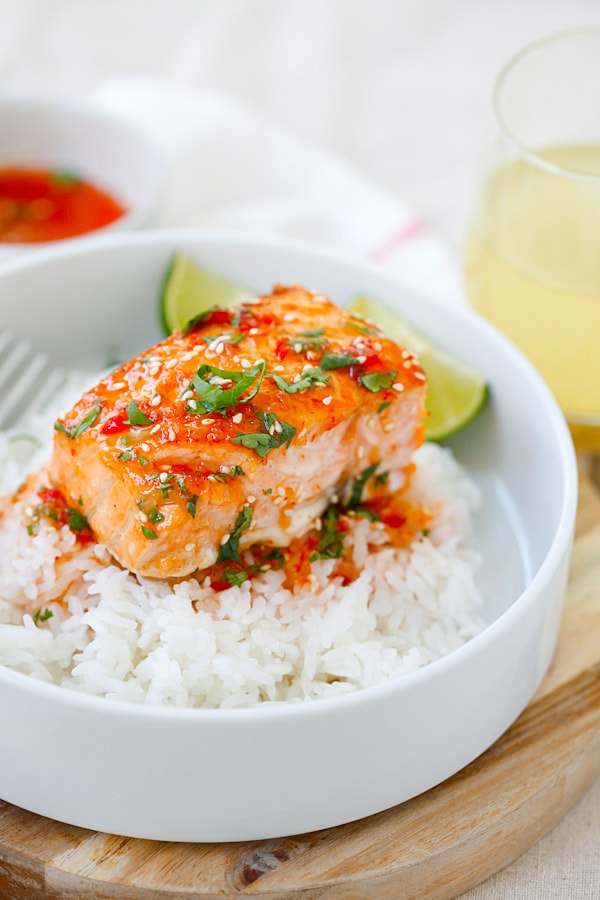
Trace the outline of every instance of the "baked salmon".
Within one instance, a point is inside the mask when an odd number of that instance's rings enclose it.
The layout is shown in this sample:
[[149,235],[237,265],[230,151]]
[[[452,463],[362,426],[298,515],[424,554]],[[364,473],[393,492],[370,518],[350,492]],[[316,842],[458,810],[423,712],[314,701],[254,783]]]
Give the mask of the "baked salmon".
[[57,421],[50,472],[53,486],[85,516],[94,535],[124,567],[144,577],[177,578],[237,556],[251,545],[285,546],[314,527],[328,504],[339,501],[351,507],[369,496],[378,473],[402,472],[424,437],[424,401],[426,377],[415,356],[386,337],[376,325],[335,305],[329,298],[298,286],[276,286],[271,294],[251,299],[231,309],[216,308],[138,357],[116,368]]

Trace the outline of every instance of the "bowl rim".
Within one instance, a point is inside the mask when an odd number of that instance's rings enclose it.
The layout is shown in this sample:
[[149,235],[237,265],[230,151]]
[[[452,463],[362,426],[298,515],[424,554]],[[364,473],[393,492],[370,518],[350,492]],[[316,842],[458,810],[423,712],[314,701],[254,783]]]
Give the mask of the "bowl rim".
[[335,710],[359,707],[378,698],[384,700],[388,695],[409,691],[415,686],[441,676],[483,650],[505,632],[511,629],[524,612],[547,587],[565,554],[571,552],[578,496],[578,475],[576,454],[568,426],[555,398],[544,380],[524,354],[491,324],[469,308],[453,307],[404,283],[399,275],[378,264],[345,251],[307,241],[233,230],[192,227],[164,227],[147,230],[95,234],[84,241],[58,242],[35,253],[10,259],[0,265],[0,287],[5,276],[32,269],[43,268],[49,264],[125,246],[140,245],[172,246],[176,242],[192,245],[212,244],[265,248],[326,261],[337,266],[357,268],[394,283],[434,308],[443,307],[452,315],[467,321],[485,337],[494,341],[505,355],[534,385],[547,421],[553,428],[552,436],[564,481],[559,519],[546,554],[527,586],[516,596],[511,605],[477,635],[444,656],[394,680],[336,696],[296,702],[275,701],[239,708],[176,707],[140,704],[88,694],[74,689],[43,681],[0,664],[0,686],[5,682],[58,702],[65,707],[84,708],[110,716],[133,718],[140,721],[164,718],[172,722],[220,724],[224,725],[285,718],[329,716]]

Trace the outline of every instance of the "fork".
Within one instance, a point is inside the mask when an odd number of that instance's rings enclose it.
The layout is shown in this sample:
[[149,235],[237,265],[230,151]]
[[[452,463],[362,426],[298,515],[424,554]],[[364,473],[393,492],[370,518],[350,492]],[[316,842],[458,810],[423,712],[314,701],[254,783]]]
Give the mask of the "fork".
[[0,329],[0,430],[16,425],[30,414],[43,407],[45,403],[60,386],[66,376],[63,370],[51,366],[46,353],[34,351],[30,341],[18,339],[5,329]]

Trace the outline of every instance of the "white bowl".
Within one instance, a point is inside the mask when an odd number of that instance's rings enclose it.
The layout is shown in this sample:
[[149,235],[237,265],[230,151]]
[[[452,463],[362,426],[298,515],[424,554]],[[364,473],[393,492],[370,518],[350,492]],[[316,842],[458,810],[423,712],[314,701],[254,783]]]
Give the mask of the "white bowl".
[[[158,150],[142,133],[125,121],[92,105],[63,98],[8,98],[0,99],[0,167],[11,166],[72,171],[110,194],[125,207],[125,213],[113,222],[97,230],[93,233],[132,229],[153,223],[159,208],[162,190],[163,166]],[[54,242],[32,244],[0,243],[0,259],[49,244]]]
[[490,326],[469,312],[446,308],[413,293],[381,268],[311,247],[279,241],[182,230],[109,236],[44,251],[7,265],[0,274],[3,325],[46,349],[58,363],[101,366],[108,355],[127,357],[153,344],[160,336],[156,291],[166,266],[176,249],[187,251],[208,266],[259,290],[278,282],[302,282],[341,302],[363,290],[396,306],[422,330],[487,376],[491,387],[490,403],[477,420],[450,442],[455,452],[481,486],[485,500],[476,525],[485,559],[482,581],[487,627],[479,636],[440,660],[384,686],[312,702],[231,710],[149,708],[94,698],[40,682],[0,666],[0,798],[46,816],[88,828],[143,838],[189,841],[226,841],[267,838],[334,826],[401,803],[450,777],[490,746],[524,709],[546,672],[556,645],[573,533],[577,487],[575,456],[565,421],[547,387],[522,355]]

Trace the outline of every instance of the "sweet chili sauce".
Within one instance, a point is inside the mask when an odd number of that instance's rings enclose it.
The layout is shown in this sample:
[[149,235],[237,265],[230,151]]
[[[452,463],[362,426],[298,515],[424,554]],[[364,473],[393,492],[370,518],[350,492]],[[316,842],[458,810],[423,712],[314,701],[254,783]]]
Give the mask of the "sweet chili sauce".
[[35,243],[53,241],[78,236],[109,224],[122,216],[126,210],[118,200],[89,182],[69,173],[40,169],[7,167],[0,169],[0,242],[17,243]]

